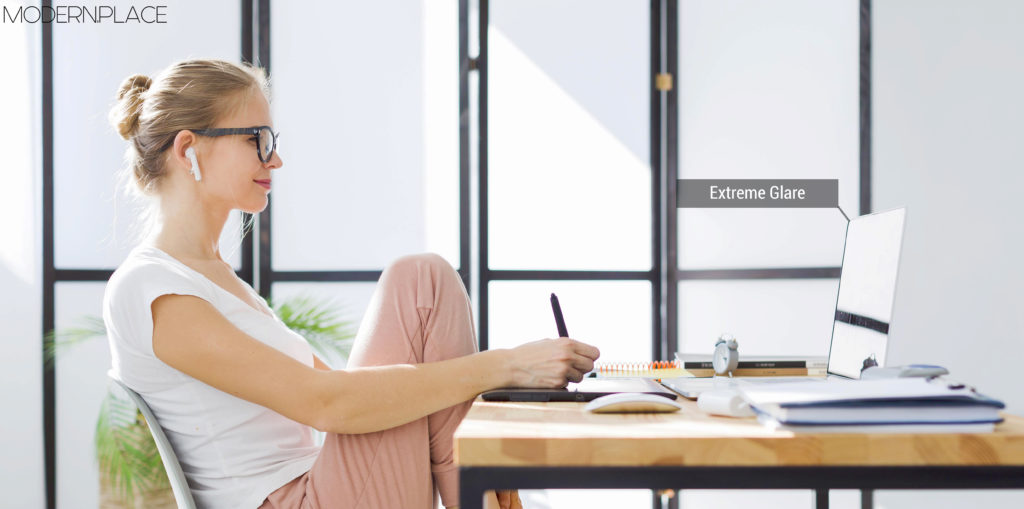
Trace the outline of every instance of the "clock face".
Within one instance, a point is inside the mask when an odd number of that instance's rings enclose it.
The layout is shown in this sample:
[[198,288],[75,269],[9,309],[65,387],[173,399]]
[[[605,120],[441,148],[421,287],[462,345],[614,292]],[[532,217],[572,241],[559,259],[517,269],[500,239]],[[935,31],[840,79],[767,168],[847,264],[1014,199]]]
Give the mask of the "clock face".
[[712,363],[715,372],[719,374],[724,374],[728,368],[730,352],[727,343],[723,343],[716,346],[713,356]]

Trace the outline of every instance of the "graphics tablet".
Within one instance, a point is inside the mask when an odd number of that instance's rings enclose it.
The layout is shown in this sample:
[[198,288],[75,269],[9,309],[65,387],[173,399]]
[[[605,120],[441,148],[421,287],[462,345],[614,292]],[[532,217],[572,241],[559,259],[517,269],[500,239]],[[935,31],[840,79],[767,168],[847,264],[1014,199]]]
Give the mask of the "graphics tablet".
[[482,398],[487,401],[520,401],[543,402],[556,401],[587,402],[604,395],[628,392],[653,394],[676,400],[676,394],[653,380],[641,378],[584,378],[580,383],[569,383],[565,389],[505,388],[489,391],[482,394]]

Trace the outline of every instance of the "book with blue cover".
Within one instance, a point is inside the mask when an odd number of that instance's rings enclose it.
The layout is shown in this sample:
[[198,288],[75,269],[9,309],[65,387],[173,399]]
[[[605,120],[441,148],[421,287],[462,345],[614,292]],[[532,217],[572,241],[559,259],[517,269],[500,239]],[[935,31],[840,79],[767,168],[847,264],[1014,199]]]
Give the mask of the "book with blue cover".
[[768,425],[798,427],[816,430],[815,426],[869,426],[920,425],[941,430],[943,425],[989,424],[1001,422],[1000,410],[1005,407],[1004,403],[979,393],[973,387],[941,377],[819,382],[813,381],[744,387],[740,389],[741,394],[758,415],[760,420]]

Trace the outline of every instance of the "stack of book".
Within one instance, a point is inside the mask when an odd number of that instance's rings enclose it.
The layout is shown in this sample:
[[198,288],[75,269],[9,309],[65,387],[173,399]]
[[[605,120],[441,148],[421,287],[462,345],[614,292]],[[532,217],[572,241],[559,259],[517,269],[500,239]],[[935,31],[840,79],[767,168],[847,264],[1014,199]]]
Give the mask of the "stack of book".
[[[741,356],[737,368],[731,372],[733,376],[821,376],[826,374],[828,357],[768,356]],[[677,353],[676,362],[685,373],[677,376],[710,377],[715,375],[712,362],[711,355],[689,354]]]
[[971,387],[940,377],[926,378],[902,378],[882,380],[824,380],[741,387],[739,392],[757,414],[760,421],[771,428],[808,432],[911,432],[915,433],[928,432],[951,433],[992,431],[995,423],[1003,421],[999,411],[1005,407],[1002,402],[983,395]]
[[[593,372],[595,377],[608,378],[650,378],[654,379],[684,377],[711,377],[715,375],[710,355],[676,353],[676,360],[670,361],[636,362],[596,362]],[[827,368],[827,357],[745,356],[738,364],[737,369],[733,370],[732,375],[737,377],[744,376],[825,376]]]

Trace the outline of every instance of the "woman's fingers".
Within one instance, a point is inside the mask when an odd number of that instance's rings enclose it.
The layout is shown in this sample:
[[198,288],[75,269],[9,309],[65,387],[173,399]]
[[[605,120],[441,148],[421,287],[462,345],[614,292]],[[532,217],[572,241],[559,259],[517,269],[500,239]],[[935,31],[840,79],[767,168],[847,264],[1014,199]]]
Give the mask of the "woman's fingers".
[[583,372],[574,368],[570,368],[566,375],[567,380],[574,383],[577,383],[581,381],[583,377]]
[[598,359],[600,355],[600,350],[593,346],[573,339],[571,345],[576,353],[585,357],[592,361]]
[[580,356],[575,356],[572,361],[572,366],[577,370],[584,373],[592,371],[594,366],[594,361],[586,357]]

